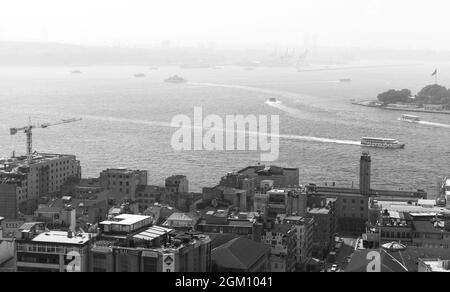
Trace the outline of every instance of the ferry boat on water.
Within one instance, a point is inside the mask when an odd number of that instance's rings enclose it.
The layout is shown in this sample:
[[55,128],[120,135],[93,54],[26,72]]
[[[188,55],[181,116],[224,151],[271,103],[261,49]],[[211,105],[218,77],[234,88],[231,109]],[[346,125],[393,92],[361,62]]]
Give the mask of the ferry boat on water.
[[269,98],[268,102],[273,103],[275,103],[279,101],[275,98]]
[[401,121],[409,122],[414,123],[416,123],[420,121],[420,118],[418,116],[408,115],[404,114],[406,115],[402,115],[399,119]]
[[187,81],[183,78],[177,75],[175,75],[173,76],[168,78],[164,80],[164,82],[169,83],[183,83]]
[[381,138],[363,137],[361,140],[361,146],[366,147],[371,147],[389,149],[403,149],[405,146],[405,144],[399,142],[398,140],[394,139]]

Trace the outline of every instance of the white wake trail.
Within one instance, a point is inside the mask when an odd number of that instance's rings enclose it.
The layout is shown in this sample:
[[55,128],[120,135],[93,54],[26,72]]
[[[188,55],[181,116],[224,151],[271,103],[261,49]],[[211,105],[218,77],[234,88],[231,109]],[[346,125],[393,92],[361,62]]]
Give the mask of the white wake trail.
[[437,127],[450,128],[450,125],[448,124],[437,123],[425,121],[420,121],[417,123],[421,124],[431,126]]

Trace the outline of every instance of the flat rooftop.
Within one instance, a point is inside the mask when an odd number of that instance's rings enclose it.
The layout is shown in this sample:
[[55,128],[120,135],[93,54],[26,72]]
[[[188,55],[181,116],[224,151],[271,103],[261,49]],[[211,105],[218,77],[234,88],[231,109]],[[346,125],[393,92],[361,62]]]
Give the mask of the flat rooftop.
[[313,209],[309,209],[307,213],[314,214],[325,214],[323,215],[329,214],[331,210],[326,208],[311,208]]
[[150,219],[153,217],[140,215],[126,214],[120,214],[122,215],[115,216],[112,220],[108,220],[101,222],[100,223],[100,224],[107,225],[115,224],[122,225],[131,225],[135,224],[144,220]]
[[74,160],[77,159],[75,155],[58,154],[42,153],[34,153],[30,164],[27,156],[20,156],[8,158],[0,158],[0,173],[9,174],[20,174],[19,168],[28,167],[31,165],[36,164],[54,161],[54,160],[58,160],[64,158],[70,158]]
[[87,243],[91,240],[90,235],[86,233],[75,235],[73,237],[69,238],[68,236],[68,232],[64,231],[49,231],[40,234],[36,236],[36,237],[32,239],[32,242],[51,243],[61,244],[82,245],[86,244]]
[[145,172],[147,171],[139,170],[124,168],[109,168],[103,171],[104,172],[112,173],[127,174],[132,174],[138,172]]
[[148,229],[144,231],[133,236],[133,238],[147,241],[151,241],[167,234],[173,232],[173,229],[170,229],[158,226],[153,226]]
[[441,213],[450,212],[450,210],[444,209],[446,208],[436,206],[432,207],[428,207],[425,203],[425,205],[413,204],[408,204],[408,202],[394,201],[377,201],[378,205],[383,209],[387,209],[388,211],[392,211],[412,213]]

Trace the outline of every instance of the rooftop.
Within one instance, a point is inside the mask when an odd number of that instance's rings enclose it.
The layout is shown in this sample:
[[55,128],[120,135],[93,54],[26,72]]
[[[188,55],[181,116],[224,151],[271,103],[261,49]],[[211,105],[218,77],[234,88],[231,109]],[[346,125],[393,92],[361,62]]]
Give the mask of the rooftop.
[[274,233],[288,234],[292,229],[292,225],[290,224],[275,224],[272,230],[273,234]]
[[171,176],[166,178],[166,180],[178,180],[184,179],[188,178],[184,175],[173,175]]
[[436,206],[430,207],[429,208],[427,204],[422,204],[416,203],[408,204],[408,202],[398,201],[378,201],[378,206],[380,206],[380,208],[385,209],[389,211],[405,212],[412,213],[432,213],[436,214],[437,213],[450,212],[450,211],[444,208]]
[[448,232],[443,229],[444,225],[444,222],[439,222],[435,223],[428,221],[414,221],[413,224],[414,229],[416,232],[427,233],[439,233]]
[[142,240],[151,241],[162,236],[172,232],[174,230],[158,226],[153,226],[148,229],[144,231],[133,236],[133,238]]
[[312,214],[321,214],[325,215],[330,213],[331,210],[328,208],[312,208],[310,209],[309,209],[307,213]]
[[[381,250],[381,272],[418,272],[418,263],[420,258],[441,258],[450,259],[450,249],[430,248],[422,248],[408,247],[404,250],[392,251]],[[368,257],[369,252],[380,252],[379,248],[375,250],[365,249],[367,250],[357,250],[352,257],[351,261],[345,270],[345,272],[366,272],[372,257]]]
[[267,245],[260,243],[254,241],[243,237],[239,237],[233,239],[222,245],[212,250],[212,258],[216,265],[224,268],[240,270],[247,270],[251,269],[253,265],[259,261],[259,259],[269,253],[271,248]]
[[90,234],[84,233],[80,234],[76,234],[72,237],[71,238],[67,235],[69,235],[67,231],[49,231],[40,234],[33,238],[31,242],[53,243],[66,244],[79,245],[83,245],[87,243],[91,240],[91,238]]
[[139,172],[147,172],[142,170],[138,170],[123,168],[109,168],[103,171],[104,172],[114,173],[123,174],[131,174]]
[[449,260],[445,261],[438,259],[421,259],[421,262],[427,266],[432,272],[450,272],[449,265]]
[[107,221],[100,222],[100,224],[107,225],[111,224],[126,225],[131,225],[135,224],[144,220],[151,219],[151,217],[149,216],[138,215],[128,214],[123,214],[116,216],[111,220],[105,220]]
[[25,171],[22,169],[29,167],[30,165],[48,162],[61,159],[62,158],[69,158],[76,159],[75,155],[56,154],[44,153],[38,153],[36,152],[32,154],[31,164],[28,160],[28,156],[22,156],[7,158],[0,158],[0,173],[9,174],[21,174]]
[[194,221],[198,219],[198,217],[196,214],[192,213],[174,213],[170,215],[168,219],[167,217],[167,221],[173,220],[180,221]]

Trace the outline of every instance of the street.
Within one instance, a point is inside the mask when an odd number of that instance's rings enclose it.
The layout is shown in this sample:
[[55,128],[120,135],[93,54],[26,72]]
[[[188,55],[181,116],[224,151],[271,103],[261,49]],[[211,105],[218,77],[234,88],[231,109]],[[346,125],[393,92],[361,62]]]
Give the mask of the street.
[[326,270],[329,272],[333,264],[337,264],[338,266],[338,270],[339,272],[343,271],[347,267],[349,258],[353,254],[357,238],[351,237],[346,237],[342,236],[341,238],[343,239],[343,243],[340,249],[336,251],[336,258],[334,262],[327,263],[326,266]]

